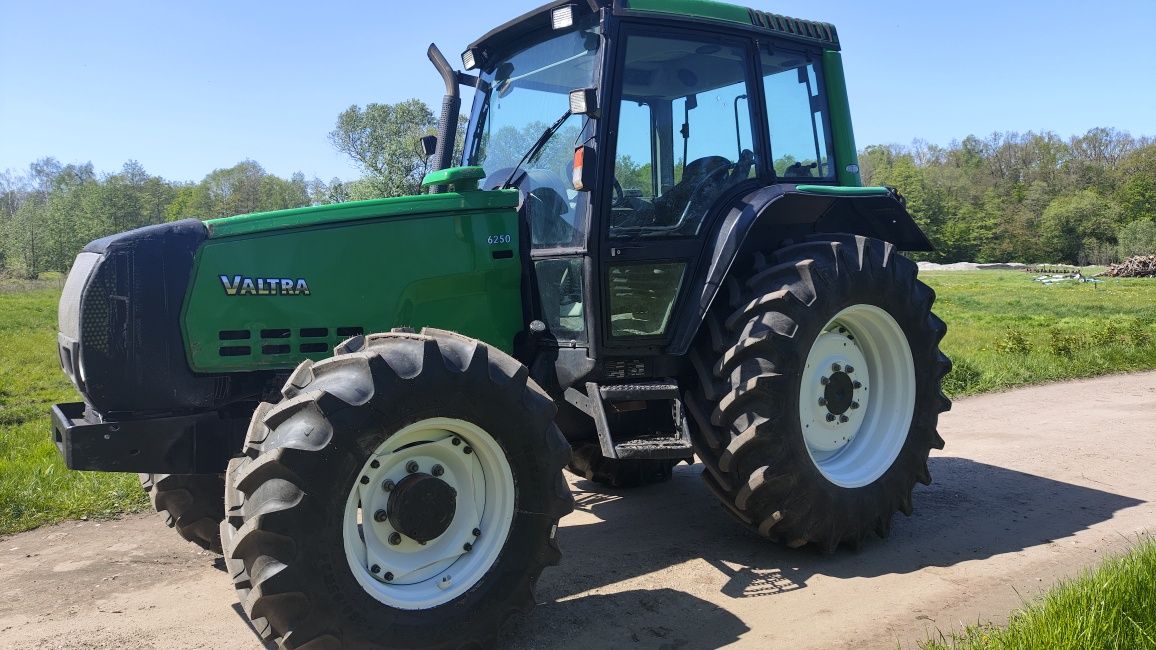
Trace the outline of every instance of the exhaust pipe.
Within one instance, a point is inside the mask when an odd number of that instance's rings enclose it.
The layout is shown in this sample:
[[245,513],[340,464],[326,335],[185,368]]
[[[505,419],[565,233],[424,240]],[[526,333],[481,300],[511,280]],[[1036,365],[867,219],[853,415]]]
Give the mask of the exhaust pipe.
[[[445,84],[446,92],[443,98],[432,172],[451,167],[461,105],[458,76],[435,44],[431,43],[427,52],[428,57],[440,74]],[[446,185],[430,187],[430,194],[436,194],[446,191]]]

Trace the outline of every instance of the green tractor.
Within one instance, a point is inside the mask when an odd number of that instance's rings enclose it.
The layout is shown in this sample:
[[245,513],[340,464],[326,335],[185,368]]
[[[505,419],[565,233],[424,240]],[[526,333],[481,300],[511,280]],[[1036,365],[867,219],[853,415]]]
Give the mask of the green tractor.
[[[563,468],[596,483],[623,488],[667,481],[678,462],[701,462],[706,485],[737,520],[765,538],[830,551],[888,533],[894,511],[910,514],[914,482],[928,483],[928,450],[942,447],[937,416],[951,406],[939,387],[951,364],[937,347],[947,328],[931,311],[935,296],[900,252],[931,249],[895,189],[861,186],[837,33],[833,26],[705,0],[561,0],[505,23],[468,47],[457,72],[432,45],[429,54],[447,86],[438,136],[422,143],[433,158],[428,194],[151,226],[92,242],[77,256],[59,305],[59,356],[84,401],[53,407],[54,440],[72,470],[139,472],[156,508],[183,537],[222,554],[245,610],[259,632],[287,647],[452,647],[489,643],[534,605],[532,588],[544,567],[558,563],[557,524],[573,507]],[[462,86],[474,94],[459,167],[454,152]]]

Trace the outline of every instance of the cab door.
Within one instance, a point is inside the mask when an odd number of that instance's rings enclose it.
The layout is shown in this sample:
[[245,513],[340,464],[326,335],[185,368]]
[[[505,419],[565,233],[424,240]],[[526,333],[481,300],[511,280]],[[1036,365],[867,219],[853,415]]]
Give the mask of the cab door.
[[603,344],[609,349],[660,349],[669,339],[674,314],[698,263],[709,228],[708,219],[720,198],[746,183],[755,184],[760,172],[759,124],[754,119],[754,44],[746,39],[641,27],[624,27],[625,37],[613,75],[620,93],[610,101],[609,111],[607,179],[602,188],[599,239]]

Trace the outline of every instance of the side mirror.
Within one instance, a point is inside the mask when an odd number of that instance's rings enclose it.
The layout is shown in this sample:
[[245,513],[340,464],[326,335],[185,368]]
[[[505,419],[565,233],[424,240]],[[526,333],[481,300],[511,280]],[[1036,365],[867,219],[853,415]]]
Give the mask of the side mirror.
[[596,150],[588,145],[581,145],[576,148],[574,153],[572,175],[572,186],[576,191],[585,192],[593,189],[596,166]]
[[594,118],[598,117],[597,96],[597,88],[584,88],[572,90],[569,94],[570,113],[573,115],[579,115]]
[[423,136],[419,141],[420,149],[424,154],[426,158],[427,158],[435,154],[438,141],[438,137],[431,135]]

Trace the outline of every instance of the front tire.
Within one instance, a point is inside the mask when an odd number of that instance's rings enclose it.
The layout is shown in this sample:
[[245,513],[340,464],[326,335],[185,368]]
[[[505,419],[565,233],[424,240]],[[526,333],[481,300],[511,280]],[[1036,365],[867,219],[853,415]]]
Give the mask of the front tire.
[[224,479],[222,475],[198,475],[152,474],[143,473],[138,475],[142,487],[148,494],[153,507],[161,516],[167,526],[174,529],[182,538],[206,550],[220,554],[222,549],[218,528],[224,517]]
[[689,410],[695,417],[695,450],[706,467],[703,479],[733,515],[763,535],[798,547],[812,542],[829,553],[843,543],[856,548],[872,531],[886,537],[895,511],[911,514],[914,482],[931,483],[927,460],[930,449],[944,447],[937,430],[938,414],[951,408],[940,384],[952,365],[937,347],[947,328],[931,311],[935,292],[916,279],[917,267],[884,242],[859,236],[821,236],[752,260],[748,277],[730,280],[729,296],[719,295],[695,352],[700,385],[688,395]]
[[561,473],[571,451],[554,422],[555,403],[529,379],[526,369],[506,355],[475,340],[447,332],[427,329],[353,338],[338,348],[338,357],[299,366],[284,388],[285,401],[257,409],[248,434],[245,455],[229,465],[229,517],[222,526],[228,563],[245,610],[263,636],[277,638],[283,647],[434,648],[490,645],[511,621],[525,616],[534,604],[532,588],[544,566],[556,564],[561,556],[554,538],[559,518],[572,510],[573,502]]

